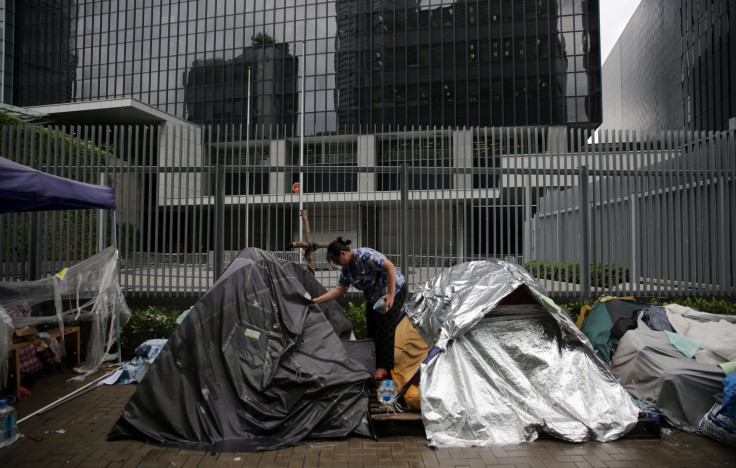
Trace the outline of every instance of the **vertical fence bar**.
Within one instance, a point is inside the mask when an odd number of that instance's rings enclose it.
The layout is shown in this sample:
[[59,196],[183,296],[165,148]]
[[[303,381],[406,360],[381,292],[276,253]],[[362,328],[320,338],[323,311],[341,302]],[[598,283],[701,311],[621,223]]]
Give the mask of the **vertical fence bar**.
[[160,250],[159,245],[159,224],[161,204],[165,200],[166,190],[167,176],[165,171],[166,165],[165,155],[161,154],[156,146],[157,140],[160,136],[161,131],[161,127],[157,127],[156,136],[152,135],[149,142],[151,154],[156,154],[157,161],[152,161],[155,165],[152,169],[149,192],[151,195],[151,202],[152,206],[149,209],[149,224],[152,228],[149,237],[148,251],[153,257],[153,264],[149,264],[147,279],[147,286],[149,292],[153,291],[153,296],[157,296],[159,291],[158,287]]
[[[728,225],[730,221],[727,205],[729,199],[726,194],[727,181],[730,177],[725,175],[728,166],[724,163],[727,159],[728,153],[723,149],[727,148],[730,140],[729,133],[724,133],[718,139],[719,143],[717,149],[716,167],[717,173],[717,190],[718,204],[716,214],[718,229],[718,279],[717,290],[727,292],[731,285],[728,268],[731,263],[731,254],[730,249],[734,246],[727,243],[727,239],[729,235]],[[732,196],[729,200],[734,200]]]
[[[674,167],[676,170],[673,177],[673,183],[674,201],[673,205],[674,213],[672,220],[676,226],[685,226],[684,210],[686,206],[684,202],[687,188],[685,183],[682,182],[682,176],[681,172],[686,164],[686,149],[682,132],[675,132],[673,140],[674,149],[677,153],[677,163]],[[681,288],[685,283],[685,278],[684,265],[686,237],[683,233],[683,229],[676,229],[674,235],[675,248],[673,250],[675,261],[675,276],[678,280]]]
[[[224,181],[225,175],[225,169],[220,160],[219,155],[215,151],[215,200],[214,207],[215,207],[213,232],[214,240],[214,276],[215,282],[223,272],[224,246],[224,226],[225,185]],[[218,131],[218,142],[219,140],[219,129]]]
[[736,290],[734,278],[736,277],[736,203],[736,174],[734,170],[736,165],[732,156],[736,147],[734,140],[736,133],[733,129],[727,132],[727,136],[723,150],[722,163],[722,167],[726,174],[724,191],[728,190],[729,195],[725,198],[727,205],[725,212],[724,223],[726,223],[726,232],[730,237],[725,245],[728,247],[728,254],[723,260],[726,267],[727,279],[721,289],[724,294],[728,296],[733,297]]
[[582,258],[580,272],[580,278],[581,292],[584,298],[589,300],[591,296],[590,276],[589,241],[590,237],[588,208],[589,206],[588,192],[589,186],[589,174],[587,165],[583,165],[578,168],[580,193],[580,215],[581,220],[580,227],[582,235],[582,246],[581,244]]
[[720,248],[719,241],[719,228],[720,223],[717,217],[719,210],[719,202],[717,176],[718,151],[719,145],[718,143],[719,137],[711,130],[708,137],[711,150],[708,155],[707,160],[708,171],[705,175],[706,179],[706,185],[708,189],[710,202],[708,217],[708,225],[715,227],[709,231],[709,250],[710,254],[707,260],[710,265],[710,271],[707,284],[708,294],[713,295],[719,280],[719,272],[720,258],[722,258],[725,252]]
[[401,238],[400,240],[401,244],[400,248],[401,256],[401,270],[409,272],[408,255],[408,208],[409,202],[408,198],[409,194],[408,186],[409,186],[408,180],[409,174],[408,165],[405,161],[401,167],[402,173],[401,196],[401,225],[399,231]]
[[675,289],[680,282],[674,273],[674,235],[673,230],[664,229],[665,222],[669,223],[674,218],[672,210],[673,200],[675,189],[672,183],[672,174],[676,167],[676,163],[675,151],[671,143],[671,138],[672,134],[670,130],[660,136],[660,151],[663,161],[660,165],[663,169],[661,178],[660,187],[663,207],[662,211],[663,217],[663,227],[662,231],[666,232],[662,243],[664,252],[664,274]]

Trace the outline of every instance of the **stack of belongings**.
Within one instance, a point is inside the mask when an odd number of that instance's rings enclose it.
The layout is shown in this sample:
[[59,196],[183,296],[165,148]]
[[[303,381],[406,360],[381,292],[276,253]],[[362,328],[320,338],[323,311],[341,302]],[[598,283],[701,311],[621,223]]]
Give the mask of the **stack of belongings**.
[[150,368],[155,359],[167,342],[167,339],[149,339],[137,347],[135,351],[136,356],[126,364],[122,366],[120,375],[116,381],[119,384],[128,384],[142,381],[145,375]]
[[715,396],[716,401],[713,406],[700,422],[700,430],[707,435],[723,443],[736,447],[736,374],[735,369],[731,369],[732,373],[729,373],[724,380],[724,391]]
[[[414,293],[404,309],[411,323],[425,345],[397,330],[394,379],[408,389],[416,379],[409,368],[419,369],[419,407],[430,446],[481,446],[514,444],[533,441],[542,433],[572,442],[616,440],[635,427],[638,420],[639,409],[634,400],[613,377],[605,364],[597,358],[588,341],[563,310],[550,299],[541,285],[518,265],[492,260],[464,263],[445,270]],[[402,358],[410,360],[410,366],[401,366]],[[409,326],[402,320],[400,327]]]
[[[736,372],[736,317],[702,312],[677,304],[644,306],[629,299],[607,299],[604,303],[619,303],[614,309],[621,310],[621,302],[634,311],[631,317],[616,316],[597,302],[582,324],[582,330],[591,340],[599,355],[610,355],[610,370],[641,406],[664,417],[665,421],[675,427],[690,432],[706,431],[704,425],[712,414],[710,422],[718,424],[731,438],[736,430],[725,418],[719,418],[719,399],[723,397],[726,375]],[[603,329],[606,316],[610,328],[607,335]],[[611,317],[619,319],[614,322]]]

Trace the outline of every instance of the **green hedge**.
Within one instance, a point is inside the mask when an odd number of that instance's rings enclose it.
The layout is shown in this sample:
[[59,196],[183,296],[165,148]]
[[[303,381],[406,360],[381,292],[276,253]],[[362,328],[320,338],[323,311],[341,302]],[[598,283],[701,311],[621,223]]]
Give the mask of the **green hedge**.
[[[525,262],[524,268],[535,278],[545,279],[580,284],[580,263],[563,263],[544,261]],[[615,263],[607,264],[598,263],[590,265],[590,278],[591,286],[596,286],[600,288],[608,288],[622,282],[629,282],[630,278],[630,273],[629,269],[621,266],[617,266]]]
[[[736,299],[728,300],[720,298],[706,297],[676,297],[668,299],[658,299],[644,300],[640,302],[649,302],[653,304],[669,304],[673,303],[692,308],[701,311],[716,314],[736,315]],[[586,305],[592,305],[597,301],[594,299],[588,300],[582,298],[566,303],[558,303],[558,305],[564,309],[569,314],[573,321],[576,321],[579,316],[581,308]]]
[[353,326],[353,332],[355,335],[356,339],[364,339],[368,337],[367,333],[366,318],[366,303],[364,300],[359,306],[351,302],[348,303],[348,307],[344,310],[346,317],[349,319]]
[[674,298],[667,302],[674,303],[695,309],[701,311],[715,314],[736,315],[736,302],[733,300],[728,300],[720,298],[698,297],[685,297],[681,298]]

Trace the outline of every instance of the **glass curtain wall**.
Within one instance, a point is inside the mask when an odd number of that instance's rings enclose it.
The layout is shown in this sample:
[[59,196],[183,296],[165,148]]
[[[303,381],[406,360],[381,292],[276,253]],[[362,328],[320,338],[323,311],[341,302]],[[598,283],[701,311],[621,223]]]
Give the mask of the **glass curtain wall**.
[[[578,125],[595,127],[600,121],[600,66],[598,0],[308,0],[302,3],[284,0],[200,0],[196,1],[136,0],[61,0],[20,2],[22,51],[21,73],[27,75],[40,68],[48,75],[43,78],[16,81],[18,106],[131,97],[198,124],[251,124],[250,134],[298,136],[302,110],[306,135],[350,134],[436,126]],[[38,41],[31,31],[44,32]]]

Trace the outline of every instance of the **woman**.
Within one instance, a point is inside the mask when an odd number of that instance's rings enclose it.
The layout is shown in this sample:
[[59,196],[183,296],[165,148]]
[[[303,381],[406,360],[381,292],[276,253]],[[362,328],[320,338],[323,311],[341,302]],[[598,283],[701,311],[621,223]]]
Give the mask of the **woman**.
[[[403,275],[385,255],[373,249],[367,248],[350,249],[349,245],[351,241],[339,237],[327,247],[327,260],[341,266],[337,287],[314,300],[319,304],[342,297],[348,290],[351,285],[362,291],[367,302],[366,311],[367,330],[370,337],[374,339],[376,347],[376,370],[374,376],[379,381],[389,377],[389,371],[393,368],[394,354],[394,337],[396,321],[407,294]],[[386,302],[383,310],[374,310],[373,305],[382,298]]]

